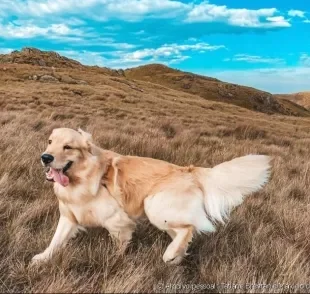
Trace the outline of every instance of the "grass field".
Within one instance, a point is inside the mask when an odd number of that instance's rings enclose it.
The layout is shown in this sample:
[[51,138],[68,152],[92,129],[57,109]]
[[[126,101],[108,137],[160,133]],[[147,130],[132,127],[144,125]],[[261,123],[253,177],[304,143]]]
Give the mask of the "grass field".
[[[164,86],[124,79],[99,69],[58,69],[53,74],[62,77],[61,82],[41,82],[37,80],[29,80],[29,76],[52,73],[50,68],[11,64],[0,68],[0,275],[0,292],[164,292],[244,292],[246,284],[286,284],[292,287],[274,288],[277,292],[310,292],[292,286],[310,283],[310,206],[309,119],[277,115],[268,115],[223,103],[208,101],[197,96],[170,89]],[[59,126],[76,128],[81,127],[92,133],[98,145],[121,153],[159,158],[181,165],[212,166],[235,157],[252,153],[267,154],[273,157],[271,181],[262,191],[251,196],[232,213],[230,221],[225,225],[219,226],[217,232],[207,235],[197,236],[190,248],[189,255],[180,266],[170,267],[163,263],[162,256],[169,242],[169,237],[142,220],[125,255],[118,253],[106,230],[98,228],[82,233],[51,261],[38,268],[29,268],[28,263],[33,256],[46,248],[54,233],[59,215],[56,198],[40,164],[40,155],[46,147],[48,137],[52,129]],[[248,293],[271,292],[267,288],[259,289],[246,289]],[[73,84],[67,77],[83,80],[85,84]],[[227,283],[235,284],[232,290]]]

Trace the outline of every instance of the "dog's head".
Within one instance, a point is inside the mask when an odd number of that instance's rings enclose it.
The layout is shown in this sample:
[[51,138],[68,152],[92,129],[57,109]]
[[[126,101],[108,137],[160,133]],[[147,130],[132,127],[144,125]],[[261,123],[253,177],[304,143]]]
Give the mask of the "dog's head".
[[59,129],[54,129],[48,140],[48,144],[47,148],[41,157],[41,162],[46,168],[46,176],[47,180],[56,182],[66,187],[70,181],[70,175],[72,176],[74,170],[78,170],[88,157],[91,156],[91,148],[90,144],[91,140],[91,135],[85,132],[80,129],[77,131],[67,128],[57,128]]

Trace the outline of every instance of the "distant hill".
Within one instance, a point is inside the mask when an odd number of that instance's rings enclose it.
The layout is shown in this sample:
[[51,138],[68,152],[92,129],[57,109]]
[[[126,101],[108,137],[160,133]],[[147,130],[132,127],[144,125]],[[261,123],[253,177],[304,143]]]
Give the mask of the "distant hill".
[[[95,78],[102,73],[106,76],[114,77],[125,83],[131,83],[130,80],[137,80],[149,83],[157,84],[171,89],[198,96],[206,100],[222,102],[260,112],[270,114],[280,114],[306,117],[310,116],[310,111],[303,107],[303,105],[308,106],[310,105],[293,99],[290,95],[283,97],[276,96],[269,93],[252,88],[224,82],[214,78],[199,75],[170,68],[160,64],[154,64],[142,66],[125,70],[115,70],[104,67],[92,66],[86,66],[75,60],[62,56],[54,51],[44,51],[34,48],[23,48],[22,50],[13,52],[9,54],[0,54],[0,64],[26,64],[42,68],[57,68],[80,69],[88,73]],[[66,76],[59,76],[52,71],[51,76],[35,77],[42,80],[47,79],[62,82],[65,80],[74,83],[83,83],[78,76],[74,79]]]
[[278,99],[270,93],[262,91],[252,88],[224,82],[217,79],[194,74],[173,69],[160,64],[152,64],[125,70],[125,76],[130,79],[140,80],[158,84],[177,90],[197,95],[208,100],[219,101],[235,105],[257,111],[270,114],[277,113],[300,116],[309,116],[309,111],[302,107],[291,102],[283,101],[282,99]]
[[274,95],[278,98],[287,100],[291,101],[308,109],[310,109],[310,92],[298,92],[300,93],[286,94],[280,94]]

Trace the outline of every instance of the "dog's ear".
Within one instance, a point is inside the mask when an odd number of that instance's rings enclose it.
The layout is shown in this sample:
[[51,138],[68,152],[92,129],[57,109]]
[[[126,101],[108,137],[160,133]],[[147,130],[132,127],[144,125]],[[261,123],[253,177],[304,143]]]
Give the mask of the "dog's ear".
[[80,128],[79,127],[77,131],[82,135],[82,136],[85,141],[86,147],[87,151],[92,154],[92,148],[91,144],[93,141],[92,135],[89,133],[84,131]]
[[80,128],[79,127],[77,131],[88,141],[91,142],[93,141],[92,135],[89,133],[85,131]]

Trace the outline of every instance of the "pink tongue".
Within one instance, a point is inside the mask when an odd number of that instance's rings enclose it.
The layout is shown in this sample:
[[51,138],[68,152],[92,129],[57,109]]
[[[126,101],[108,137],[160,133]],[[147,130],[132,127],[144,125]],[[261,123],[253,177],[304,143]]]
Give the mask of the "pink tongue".
[[65,175],[64,175],[62,171],[59,171],[55,169],[51,168],[51,173],[53,177],[54,181],[60,184],[65,187],[69,184],[69,178]]

